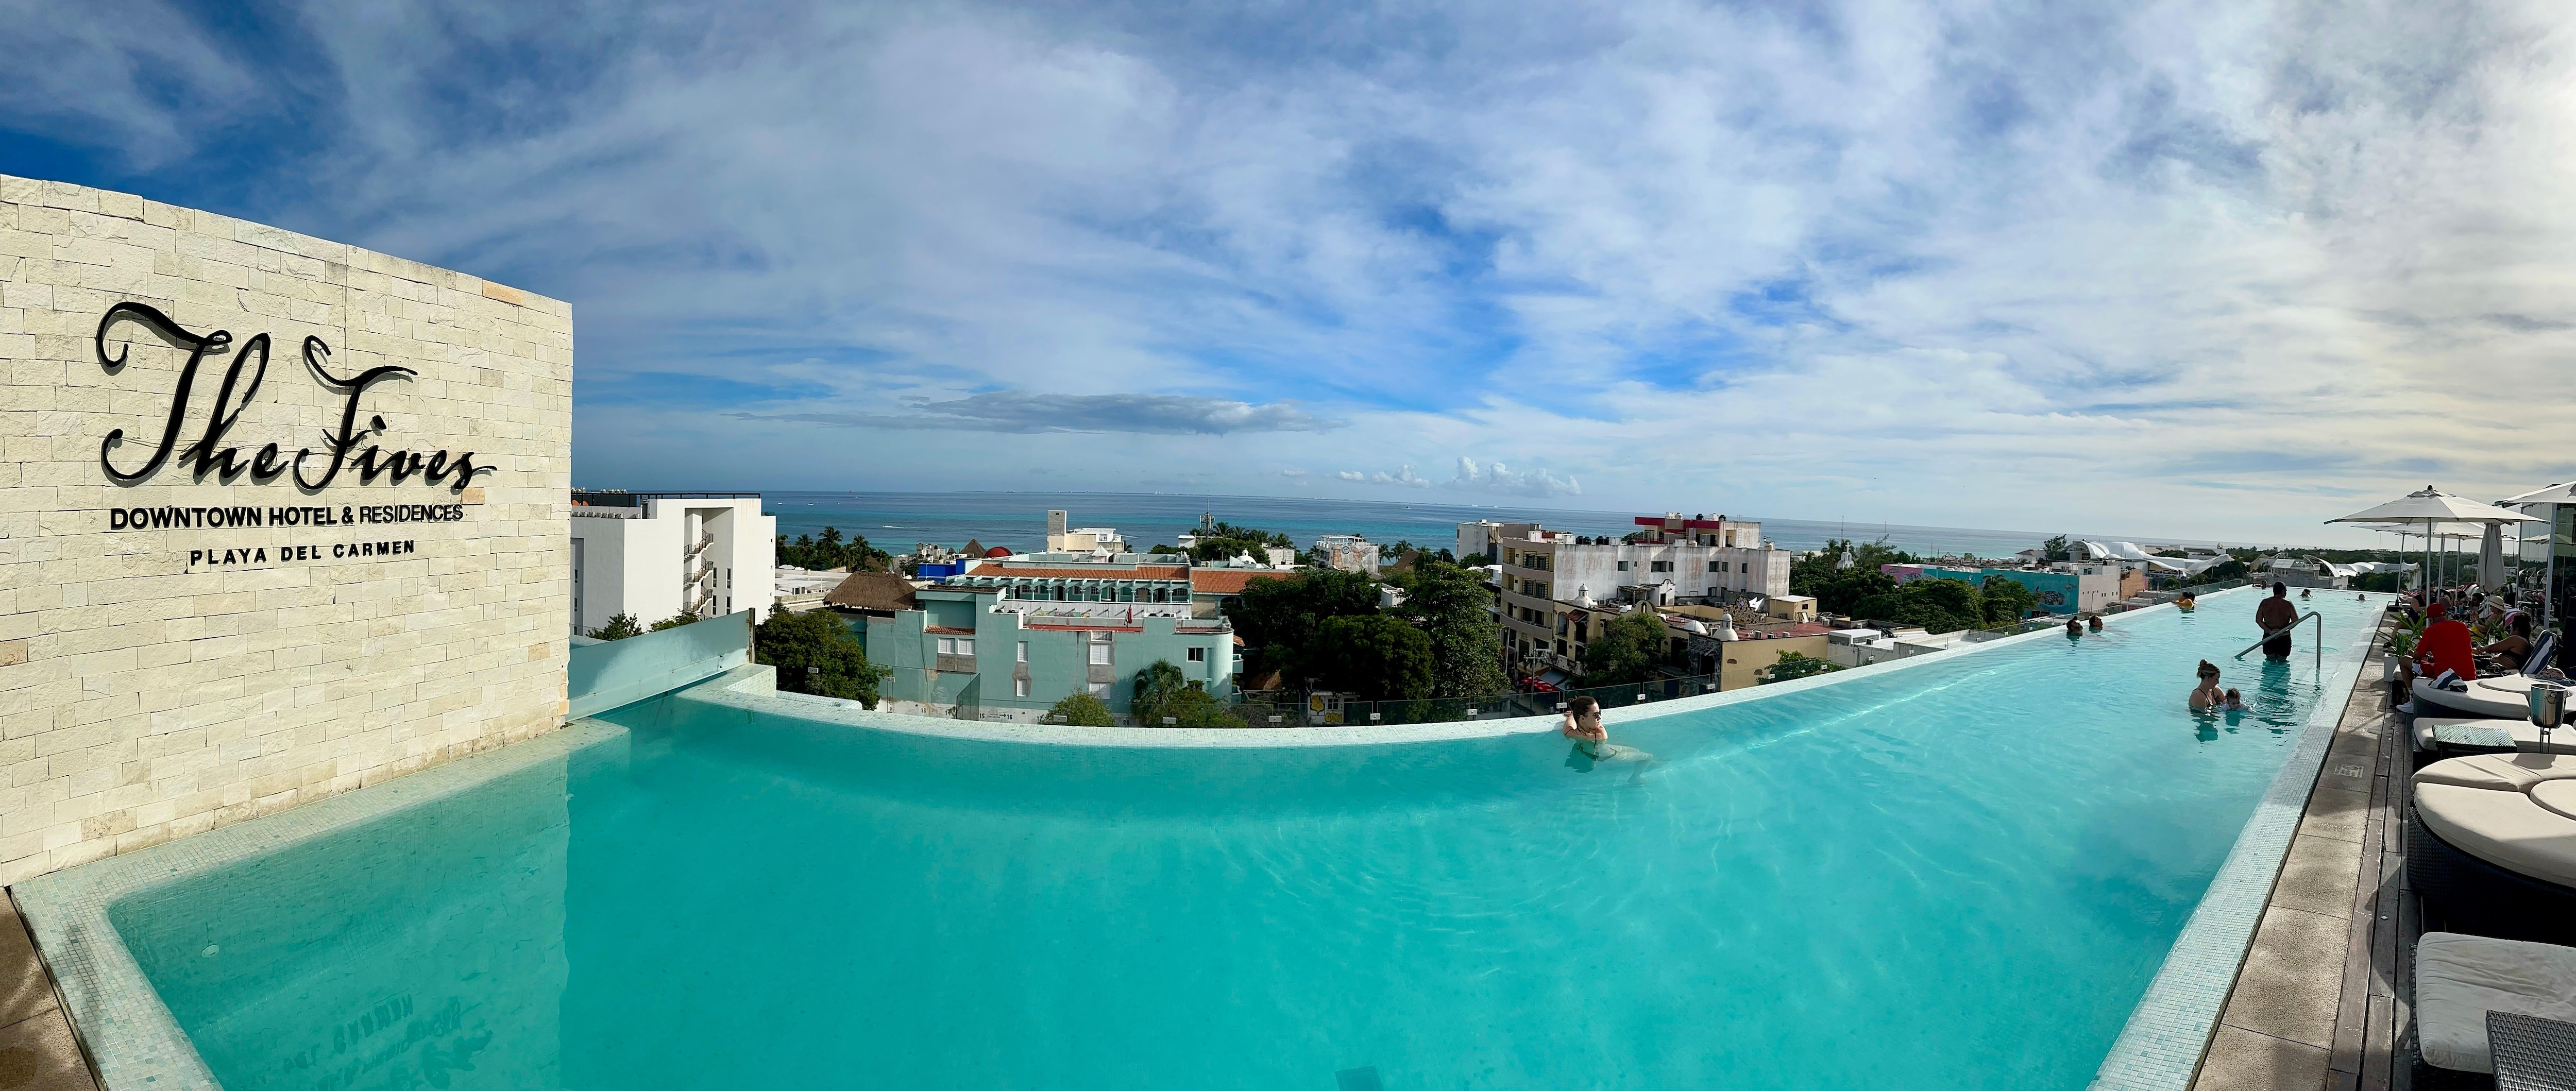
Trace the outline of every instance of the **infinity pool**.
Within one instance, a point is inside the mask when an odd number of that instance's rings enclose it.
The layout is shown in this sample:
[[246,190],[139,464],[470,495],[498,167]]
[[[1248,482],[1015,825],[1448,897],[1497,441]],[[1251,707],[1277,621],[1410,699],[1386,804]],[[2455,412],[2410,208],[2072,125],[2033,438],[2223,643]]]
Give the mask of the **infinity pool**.
[[[334,834],[122,897],[108,918],[215,1075],[229,1088],[688,1089],[771,1087],[1007,1089],[2079,1088],[2089,1080],[2322,695],[2307,629],[2287,665],[2226,658],[2253,639],[2253,594],[2226,593],[2187,616],[2168,609],[2115,617],[2104,635],[2043,635],[1715,707],[1611,722],[1615,738],[1654,760],[1596,765],[1550,734],[1343,746],[1059,746],[920,735],[791,716],[712,684],[609,715],[629,733]],[[2253,699],[2248,713],[2195,718],[2183,699],[2204,656]],[[2320,594],[2329,650],[2359,645],[2382,604]]]

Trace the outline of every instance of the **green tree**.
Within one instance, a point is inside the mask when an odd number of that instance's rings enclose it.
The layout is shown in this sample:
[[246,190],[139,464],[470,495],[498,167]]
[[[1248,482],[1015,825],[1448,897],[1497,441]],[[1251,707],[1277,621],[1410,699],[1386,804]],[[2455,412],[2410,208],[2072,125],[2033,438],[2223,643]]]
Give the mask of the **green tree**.
[[1845,669],[1840,665],[1823,658],[1809,656],[1793,651],[1779,652],[1778,662],[1769,669],[1762,680],[1763,684],[1786,681]]
[[[1919,556],[1891,547],[1885,539],[1857,545],[1848,539],[1829,539],[1821,550],[1792,562],[1790,593],[1815,597],[1822,612],[1849,614],[1860,601],[1896,590],[1895,580],[1880,569],[1883,564],[1921,564]],[[1847,551],[1853,560],[1848,568],[1841,565]]]
[[1935,634],[1982,626],[1984,614],[1982,598],[1977,589],[1960,580],[1945,578],[1925,578],[1912,581],[1893,592],[1874,596],[1858,604],[1853,611],[1858,617],[1904,625],[1918,625]]
[[650,627],[650,631],[658,632],[695,623],[701,619],[697,614],[684,612],[669,618],[655,622]]
[[2068,536],[2061,534],[2048,539],[2041,545],[2042,559],[2046,561],[2070,561],[2074,558]]
[[1225,604],[1224,611],[1247,646],[1246,668],[1251,674],[1275,670],[1292,682],[1316,674],[1319,632],[1324,622],[1337,617],[1366,616],[1378,613],[1379,587],[1365,575],[1323,568],[1280,577],[1250,580],[1241,594]]
[[1313,674],[1324,689],[1358,694],[1371,700],[1415,700],[1428,697],[1433,689],[1433,652],[1431,640],[1423,632],[1400,618],[1377,614],[1328,617],[1318,627],[1315,644],[1311,650]]
[[[1237,728],[1245,726],[1243,721],[1229,713],[1220,702],[1201,687],[1189,684],[1180,669],[1167,661],[1158,661],[1136,674],[1132,713],[1140,727],[1172,726],[1190,728]],[[1166,718],[1174,720],[1173,724],[1163,724]]]
[[1146,716],[1146,706],[1167,698],[1171,693],[1188,688],[1184,671],[1167,660],[1158,660],[1135,673],[1133,681],[1132,706],[1141,723]]
[[892,555],[869,544],[863,536],[852,535],[845,540],[838,528],[826,526],[820,539],[801,534],[791,544],[783,533],[776,537],[775,558],[779,564],[819,571],[846,567],[853,571],[894,571]]
[[1605,624],[1602,632],[1590,641],[1583,655],[1583,683],[1588,686],[1622,685],[1642,681],[1650,675],[1655,664],[1664,658],[1668,640],[1665,628],[1652,611],[1640,609],[1620,614]]
[[2243,559],[2231,559],[2204,570],[2198,574],[2197,583],[2211,583],[2244,578],[2251,572],[2250,567]]
[[1433,698],[1477,697],[1508,692],[1511,683],[1502,663],[1501,624],[1491,608],[1493,598],[1486,588],[1481,573],[1424,555],[1410,572],[1399,574],[1389,580],[1406,593],[1398,612],[1422,630],[1433,646]]
[[1983,582],[1983,620],[1987,626],[2001,625],[2022,619],[2038,606],[2037,594],[2020,582],[2003,575],[1993,575]]
[[585,634],[591,638],[604,641],[615,641],[638,635],[644,631],[631,614],[620,613],[613,616],[603,627],[592,630]]
[[1049,717],[1051,721],[1076,726],[1107,727],[1116,726],[1115,717],[1106,704],[1087,692],[1074,692],[1060,699],[1050,708]]
[[1859,603],[1874,596],[1894,592],[1899,586],[1895,579],[1874,567],[1866,569],[1856,567],[1839,573],[1807,593],[1817,598],[1819,611],[1837,614],[1850,614]]
[[858,701],[872,709],[879,701],[878,684],[892,672],[869,663],[862,642],[839,616],[827,611],[794,612],[777,611],[754,631],[754,662],[775,667],[779,689]]

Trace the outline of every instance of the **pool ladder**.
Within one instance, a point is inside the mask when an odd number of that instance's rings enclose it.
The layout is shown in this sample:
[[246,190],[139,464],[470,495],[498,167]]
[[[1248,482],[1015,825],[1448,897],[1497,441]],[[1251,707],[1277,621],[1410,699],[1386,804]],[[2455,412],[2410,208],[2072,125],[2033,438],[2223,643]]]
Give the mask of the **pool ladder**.
[[2299,626],[2312,620],[2316,622],[2313,644],[2317,666],[2322,669],[2322,618],[2319,612],[2311,610],[2276,631],[2270,632],[2232,657],[2239,660],[2272,639],[2290,634]]

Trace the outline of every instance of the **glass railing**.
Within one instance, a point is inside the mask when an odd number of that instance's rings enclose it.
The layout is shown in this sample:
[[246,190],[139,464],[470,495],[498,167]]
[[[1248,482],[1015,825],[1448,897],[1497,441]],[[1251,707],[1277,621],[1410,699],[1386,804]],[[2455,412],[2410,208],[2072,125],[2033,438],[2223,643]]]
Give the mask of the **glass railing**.
[[596,641],[572,646],[567,667],[568,717],[576,719],[665,693],[748,663],[751,639],[750,611],[746,610],[689,624],[612,641]]

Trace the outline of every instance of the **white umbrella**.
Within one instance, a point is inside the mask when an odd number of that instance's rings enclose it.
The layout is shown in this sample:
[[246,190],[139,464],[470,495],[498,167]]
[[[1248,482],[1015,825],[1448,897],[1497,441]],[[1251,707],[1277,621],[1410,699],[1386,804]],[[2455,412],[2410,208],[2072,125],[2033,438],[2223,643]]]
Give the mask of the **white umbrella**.
[[2501,524],[2488,524],[2483,533],[2478,566],[2478,581],[2481,586],[2492,589],[2501,587],[2504,582],[2504,548]]
[[[2563,505],[2576,506],[2576,482],[2556,483],[2499,501],[2498,505],[2511,505],[2547,509],[2546,518],[2554,524],[2557,507]],[[2555,597],[2555,561],[2557,545],[2570,544],[2566,536],[2557,534],[2554,527],[2543,538],[2543,563],[2542,616],[2544,626],[2554,621]],[[2517,549],[2518,558],[2528,562],[2529,541],[2525,539]]]
[[2549,485],[2526,493],[2496,501],[2496,505],[2509,505],[2559,503],[2576,503],[2576,481]]
[[2496,524],[2544,521],[2538,518],[2440,491],[2429,486],[2399,499],[2350,515],[2326,521],[2330,523],[2410,524],[2425,526],[2427,535],[2427,579],[2430,579],[2431,540],[2443,524]]

